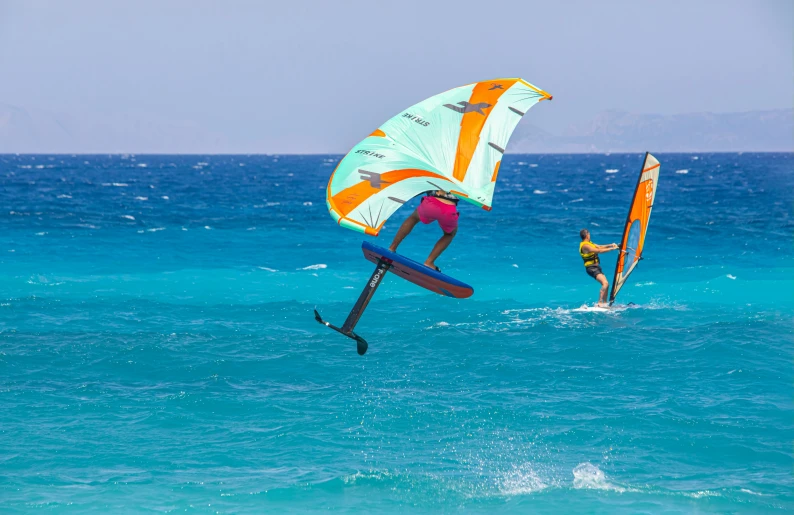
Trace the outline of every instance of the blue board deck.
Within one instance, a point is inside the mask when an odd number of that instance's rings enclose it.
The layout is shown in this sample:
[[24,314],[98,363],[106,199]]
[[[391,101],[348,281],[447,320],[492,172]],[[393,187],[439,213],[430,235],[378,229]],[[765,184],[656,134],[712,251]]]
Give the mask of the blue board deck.
[[377,263],[381,260],[385,261],[391,265],[389,272],[393,273],[412,283],[442,295],[457,298],[468,298],[475,292],[471,286],[447,275],[432,269],[418,262],[368,242],[364,241],[361,246],[365,256],[370,262]]

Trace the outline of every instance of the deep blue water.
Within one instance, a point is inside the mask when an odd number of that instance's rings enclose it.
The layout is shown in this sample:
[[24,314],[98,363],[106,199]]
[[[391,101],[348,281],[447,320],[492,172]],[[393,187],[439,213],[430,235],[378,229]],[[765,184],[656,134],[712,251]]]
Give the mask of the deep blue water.
[[[461,203],[459,235],[438,262],[445,272],[475,286],[475,296],[464,300],[444,298],[388,275],[356,329],[371,342],[367,356],[357,356],[353,342],[314,322],[312,308],[340,325],[374,267],[360,253],[361,235],[335,226],[325,207],[325,183],[340,156],[0,156],[0,512],[48,511],[81,513],[138,512],[251,513],[292,511],[391,512],[781,512],[794,510],[794,216],[794,154],[660,154],[661,176],[643,261],[618,298],[638,306],[608,315],[572,311],[596,300],[599,285],[585,274],[578,252],[578,229],[589,227],[596,243],[618,242],[643,156],[622,155],[513,155],[504,159],[491,213]],[[418,226],[399,250],[421,261],[440,234],[438,227]],[[410,205],[392,218],[377,243],[388,244]],[[611,281],[615,253],[605,255],[603,268]]]

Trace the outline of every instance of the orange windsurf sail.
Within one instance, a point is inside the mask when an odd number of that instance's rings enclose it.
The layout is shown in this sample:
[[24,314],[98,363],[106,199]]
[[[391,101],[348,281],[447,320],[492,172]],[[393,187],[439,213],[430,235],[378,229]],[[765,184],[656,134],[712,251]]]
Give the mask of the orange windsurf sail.
[[658,180],[660,165],[659,161],[649,153],[646,153],[643,165],[628,214],[620,245],[620,253],[617,262],[609,301],[611,305],[619,291],[642,258],[646,234],[658,184]]

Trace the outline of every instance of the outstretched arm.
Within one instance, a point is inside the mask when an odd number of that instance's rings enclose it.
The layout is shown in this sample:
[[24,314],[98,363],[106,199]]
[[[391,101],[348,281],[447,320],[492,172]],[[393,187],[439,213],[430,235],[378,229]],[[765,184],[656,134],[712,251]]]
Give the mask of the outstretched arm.
[[599,254],[607,252],[618,249],[617,245],[613,243],[609,245],[603,245],[589,244],[583,245],[582,250],[585,253],[592,253]]
[[616,244],[612,243],[608,245],[601,245],[597,246],[603,251],[601,252],[607,252],[612,250],[616,250],[620,247]]

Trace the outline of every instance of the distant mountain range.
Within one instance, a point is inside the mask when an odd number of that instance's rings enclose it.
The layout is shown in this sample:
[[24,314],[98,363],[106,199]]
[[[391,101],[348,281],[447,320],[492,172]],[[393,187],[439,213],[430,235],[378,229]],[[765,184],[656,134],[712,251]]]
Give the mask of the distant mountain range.
[[206,130],[194,123],[161,119],[155,116],[137,116],[121,114],[92,114],[81,117],[42,110],[28,109],[0,103],[0,153],[128,153],[132,152],[149,153],[220,153],[227,147],[224,136]]
[[717,114],[711,113],[696,113],[665,116],[661,115],[637,114],[614,110],[603,112],[590,122],[570,126],[558,137],[530,124],[520,124],[513,136],[507,150],[512,153],[570,153],[641,152],[647,150],[662,152],[683,152],[794,151],[794,109],[779,109],[775,110]]
[[[590,122],[572,125],[560,135],[554,135],[525,121],[518,126],[506,151],[512,153],[577,153],[640,152],[647,150],[666,152],[794,151],[794,108],[726,114],[698,113],[666,116],[662,115],[636,114],[614,110],[603,112]],[[196,123],[162,119],[155,116],[127,115],[88,115],[79,117],[40,110],[31,110],[0,103],[0,153],[221,153],[238,152],[254,153],[258,150],[230,142],[225,135],[207,130]],[[308,154],[316,151],[306,148]]]

